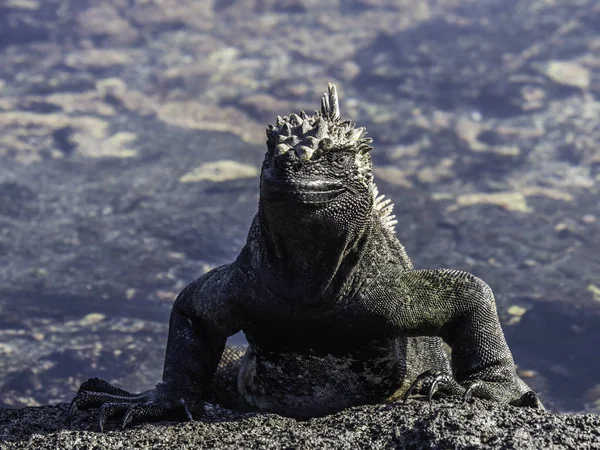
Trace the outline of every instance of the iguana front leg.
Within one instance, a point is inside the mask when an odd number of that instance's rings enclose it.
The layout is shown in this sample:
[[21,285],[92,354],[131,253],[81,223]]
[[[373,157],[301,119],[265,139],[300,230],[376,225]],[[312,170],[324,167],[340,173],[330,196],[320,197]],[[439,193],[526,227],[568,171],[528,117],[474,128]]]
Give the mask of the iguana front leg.
[[111,416],[122,415],[122,427],[132,421],[191,420],[202,415],[204,396],[220,360],[227,338],[241,329],[235,307],[235,287],[241,284],[232,282],[236,272],[227,265],[208,273],[182,291],[174,303],[169,322],[169,331],[162,382],[154,389],[137,394],[130,393],[98,378],[92,378],[83,383],[71,404],[68,415],[69,421],[78,409],[86,409],[101,406],[98,420],[100,431]]
[[[518,377],[513,359],[501,328],[492,291],[482,280],[466,272],[438,269],[401,272],[390,271],[375,282],[379,285],[388,287],[377,289],[380,295],[373,298],[376,305],[388,305],[384,314],[388,316],[388,323],[398,334],[412,336],[425,335],[442,337],[452,348],[451,358],[453,374],[432,374],[438,381],[445,382],[453,377],[463,388],[463,393],[506,403],[544,408],[535,393]],[[449,390],[456,392],[456,385]]]

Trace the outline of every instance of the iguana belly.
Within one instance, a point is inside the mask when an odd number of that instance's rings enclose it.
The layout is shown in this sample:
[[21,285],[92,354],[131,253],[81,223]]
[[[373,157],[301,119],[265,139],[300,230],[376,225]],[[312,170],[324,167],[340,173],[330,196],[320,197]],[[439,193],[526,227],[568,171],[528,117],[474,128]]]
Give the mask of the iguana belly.
[[243,358],[238,377],[238,391],[242,400],[252,409],[272,412],[291,417],[306,418],[333,413],[350,406],[384,401],[392,395],[402,383],[404,376],[404,362],[396,356],[396,352],[373,352],[374,356],[367,359],[354,355],[315,355],[297,352],[276,353],[263,351],[255,346],[250,346]]

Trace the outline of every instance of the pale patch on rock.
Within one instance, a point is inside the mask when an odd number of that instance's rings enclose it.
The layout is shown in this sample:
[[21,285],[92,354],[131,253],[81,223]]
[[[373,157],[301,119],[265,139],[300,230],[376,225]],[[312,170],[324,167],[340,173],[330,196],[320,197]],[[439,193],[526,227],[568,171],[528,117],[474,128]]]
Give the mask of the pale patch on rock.
[[488,193],[478,193],[461,195],[456,198],[455,204],[448,207],[448,211],[453,211],[463,207],[479,204],[488,204],[497,205],[507,210],[511,211],[528,213],[532,211],[527,204],[526,198],[521,192],[511,191],[506,192]]
[[105,78],[107,79],[98,80],[95,87],[98,94],[103,98],[107,96],[114,97],[128,110],[136,112],[141,115],[148,115],[155,114],[158,107],[157,102],[138,91],[129,88],[125,82],[118,78]]
[[158,118],[162,120],[168,124],[185,128],[229,132],[237,135],[246,142],[258,144],[264,144],[265,139],[264,126],[256,121],[251,119],[245,114],[234,108],[228,107],[220,107],[215,105],[205,104],[194,101],[176,101],[167,103],[163,105],[156,104]]
[[449,178],[455,175],[452,169],[454,162],[453,158],[442,158],[436,166],[432,167],[425,167],[417,172],[417,177],[421,182],[431,184],[437,183],[445,178]]
[[485,143],[480,140],[479,137],[482,132],[488,130],[488,128],[477,122],[463,118],[457,121],[455,128],[455,132],[460,139],[466,143],[470,150],[477,152],[491,152],[508,156],[518,156],[520,153],[520,149],[516,146],[492,146]]
[[169,125],[185,128],[225,132],[233,133],[248,143],[257,144],[264,144],[265,139],[264,124],[255,117],[251,117],[238,109],[231,107],[223,107],[191,100],[163,102],[156,98],[151,98],[138,91],[129,89],[125,82],[117,78],[111,78],[98,81],[95,88],[102,97],[109,95],[117,98],[125,108],[143,115],[155,115],[161,120]]
[[593,284],[589,284],[587,287],[587,290],[591,292],[593,295],[593,299],[596,301],[600,302],[600,287],[597,286]]
[[578,63],[573,61],[561,61],[555,60],[543,65],[539,70],[554,82],[560,84],[579,88],[586,91],[590,86],[591,80],[591,76],[589,70],[585,67]]
[[0,343],[0,355],[7,355],[13,353],[15,350],[15,348],[7,344]]
[[[74,151],[81,155],[89,157],[131,157],[136,155],[136,151],[127,147],[136,137],[134,133],[122,132],[110,135],[108,122],[96,117],[86,116],[79,116],[73,117],[66,114],[42,114],[22,111],[0,112],[0,131],[3,136],[3,144],[0,148],[0,156],[6,156],[11,150],[16,153],[15,159],[23,163],[29,163],[41,160],[40,148],[56,148],[52,135],[59,130],[66,130],[67,138],[73,147]],[[65,156],[58,148],[50,154],[57,159]]]
[[35,10],[39,9],[40,5],[37,1],[33,0],[5,0],[3,7],[9,8]]
[[257,177],[260,171],[254,166],[237,162],[232,160],[221,160],[214,162],[206,163],[201,165],[195,169],[180,177],[179,181],[183,183],[196,182],[206,180],[215,182],[219,182],[243,178]]
[[99,313],[90,313],[85,316],[80,320],[79,324],[83,326],[91,325],[102,321],[107,317],[103,314]]
[[205,263],[201,265],[201,270],[202,274],[203,274],[207,273],[217,267],[215,266],[217,265]]
[[412,188],[413,186],[412,182],[407,178],[411,173],[397,168],[393,166],[381,166],[379,167],[374,167],[373,171],[375,176],[391,184],[408,188]]
[[508,319],[505,323],[508,325],[514,325],[519,323],[524,315],[527,311],[527,309],[523,307],[517,305],[513,305],[508,308],[507,313],[508,313],[510,317]]
[[422,150],[427,149],[431,147],[431,141],[429,136],[425,135],[418,140],[410,144],[406,145],[399,145],[394,148],[390,153],[390,158],[395,159],[410,157],[415,157],[419,155]]
[[64,63],[66,66],[80,70],[86,68],[108,68],[114,66],[121,66],[130,63],[131,59],[130,55],[130,51],[119,49],[107,49],[91,48],[83,50],[74,51],[67,54],[64,59]]
[[89,114],[111,116],[115,114],[115,110],[113,106],[107,103],[101,95],[95,91],[87,91],[79,93],[57,93],[42,97],[39,97],[39,101],[45,101],[61,107],[63,113],[70,114],[76,113],[81,114]]
[[90,135],[83,135],[79,136],[79,153],[85,156],[96,158],[102,157],[125,158],[133,157],[137,155],[137,150],[129,148],[129,145],[137,139],[137,134],[129,132],[119,132],[100,140],[88,139]]
[[573,195],[567,192],[562,191],[557,189],[547,188],[535,186],[536,187],[527,187],[519,190],[525,195],[528,196],[543,196],[554,200],[569,201],[573,201]]
[[104,92],[95,91],[74,92],[63,92],[42,96],[38,95],[16,96],[10,96],[0,97],[0,110],[17,112],[22,109],[22,104],[35,103],[42,103],[51,105],[57,108],[57,113],[70,114],[85,114],[109,116],[114,115],[115,111],[114,107],[106,102],[104,96]]
[[156,295],[160,300],[172,302],[173,301],[177,298],[177,292],[162,290],[158,290],[157,292],[156,290]]
[[542,109],[547,96],[545,91],[539,87],[527,86],[523,86],[520,90],[523,101],[522,110],[525,111],[532,111]]
[[595,215],[591,214],[584,214],[581,219],[584,224],[589,225],[593,224],[597,221],[597,217]]
[[538,373],[534,370],[520,370],[519,369],[518,374],[521,378],[534,378],[538,376]]
[[527,309],[523,307],[516,305],[512,305],[507,309],[508,314],[515,316],[523,316],[527,311]]

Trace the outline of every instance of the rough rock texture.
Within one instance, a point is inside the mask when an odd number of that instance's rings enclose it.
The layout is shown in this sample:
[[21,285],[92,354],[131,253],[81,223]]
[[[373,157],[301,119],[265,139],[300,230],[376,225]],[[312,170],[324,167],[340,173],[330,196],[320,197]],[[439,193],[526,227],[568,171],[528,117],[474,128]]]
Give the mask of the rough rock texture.
[[96,433],[95,415],[85,412],[75,420],[72,431],[64,425],[68,405],[64,404],[18,410],[0,410],[0,446],[3,450],[16,449],[103,449],[136,448],[142,449],[249,448],[273,449],[288,448],[330,448],[334,449],[377,448],[426,449],[472,449],[476,448],[497,449],[600,449],[600,417],[592,414],[563,416],[478,401],[466,406],[445,399],[430,404],[421,400],[412,400],[406,406],[395,404],[355,407],[331,416],[302,421],[285,418],[276,415],[239,413],[207,405],[205,419],[190,423],[163,423],[138,426],[121,431],[110,427],[107,433]]
[[[256,204],[258,179],[244,176],[259,167],[264,150],[264,126],[278,115],[311,108],[328,80],[336,83],[344,96],[343,111],[374,137],[377,185],[394,201],[403,232],[399,235],[417,268],[449,266],[475,273],[491,285],[519,371],[552,411],[600,411],[600,258],[600,162],[597,144],[600,140],[600,9],[596,0],[406,0],[174,1],[6,0],[0,8],[0,406],[19,407],[67,401],[86,377],[109,375],[128,389],[153,386],[160,377],[169,309],[178,290],[207,269],[231,260],[242,246]],[[232,160],[245,166],[218,165],[233,172],[224,181],[216,168],[204,164]]]

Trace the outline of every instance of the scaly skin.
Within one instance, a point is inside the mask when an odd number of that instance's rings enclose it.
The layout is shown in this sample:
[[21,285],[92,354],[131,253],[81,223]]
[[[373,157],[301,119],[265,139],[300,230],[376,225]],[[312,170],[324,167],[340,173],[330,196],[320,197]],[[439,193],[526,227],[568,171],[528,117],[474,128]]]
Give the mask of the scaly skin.
[[[100,406],[99,424],[101,429],[109,416],[121,415],[123,426],[132,421],[199,418],[206,399],[235,408],[273,412],[292,417],[305,418],[332,413],[353,405],[391,401],[417,391],[479,397],[520,406],[543,407],[537,397],[517,375],[513,359],[500,326],[492,291],[483,281],[468,273],[444,269],[416,270],[395,235],[391,204],[378,194],[373,178],[369,143],[364,130],[340,119],[336,88],[331,84],[318,112],[311,116],[290,114],[267,128],[267,151],[262,169],[259,207],[244,248],[233,263],[214,269],[186,287],[175,301],[171,315],[163,379],[155,389],[134,395],[97,378],[84,382],[73,401],[69,417],[78,409]],[[225,348],[226,339],[242,329],[249,343],[246,352]],[[443,341],[452,348],[451,358],[444,352]]]

